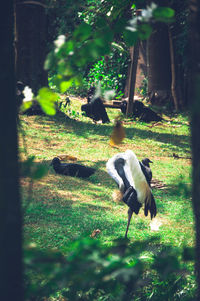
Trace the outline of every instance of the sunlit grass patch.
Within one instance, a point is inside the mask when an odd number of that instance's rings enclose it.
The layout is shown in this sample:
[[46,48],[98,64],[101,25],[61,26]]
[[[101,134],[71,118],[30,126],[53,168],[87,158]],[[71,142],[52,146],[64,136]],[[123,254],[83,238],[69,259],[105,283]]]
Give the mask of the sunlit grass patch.
[[[153,187],[153,191],[157,204],[158,213],[156,218],[162,223],[157,231],[152,230],[150,217],[145,218],[142,209],[138,216],[134,215],[130,225],[129,236],[130,243],[159,235],[161,243],[167,243],[174,246],[192,246],[194,242],[193,217],[190,197],[191,181],[191,171],[189,125],[186,117],[182,116],[169,119],[157,125],[143,123],[131,120],[124,120],[124,125],[126,136],[122,143],[116,147],[110,147],[109,141],[113,126],[115,117],[119,114],[119,110],[107,109],[111,123],[107,124],[94,124],[91,119],[81,115],[71,116],[58,115],[53,117],[43,116],[21,116],[23,128],[25,132],[25,145],[20,133],[20,157],[22,161],[27,157],[23,151],[26,144],[28,155],[35,155],[35,161],[39,163],[45,163],[48,168],[48,175],[34,183],[30,201],[28,194],[29,178],[22,179],[22,191],[24,208],[29,203],[25,211],[24,226],[25,240],[35,242],[40,248],[63,248],[66,252],[70,252],[70,242],[81,237],[89,237],[96,229],[101,230],[94,238],[107,245],[112,244],[112,240],[124,236],[127,222],[127,206],[123,203],[117,203],[112,200],[113,191],[118,187],[106,172],[106,161],[115,154],[130,149],[134,151],[140,160],[145,157],[149,157],[154,162],[151,166],[153,173],[153,180],[158,181],[162,184],[159,188]],[[88,179],[82,179],[57,175],[50,164],[52,159],[59,155],[69,155],[77,158],[77,163],[95,168],[97,172]],[[81,107],[83,100],[72,98],[71,109],[81,112]],[[179,158],[174,157],[174,152]]]

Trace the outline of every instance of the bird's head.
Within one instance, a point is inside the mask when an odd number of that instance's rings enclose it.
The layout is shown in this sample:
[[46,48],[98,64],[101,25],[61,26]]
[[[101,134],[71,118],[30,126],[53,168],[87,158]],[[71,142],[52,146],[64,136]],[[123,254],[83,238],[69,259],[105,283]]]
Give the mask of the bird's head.
[[144,158],[142,161],[143,165],[148,166],[146,167],[150,167],[149,163],[154,163],[148,158]]
[[60,159],[57,157],[55,157],[52,161],[50,165],[56,166],[54,165],[60,165]]

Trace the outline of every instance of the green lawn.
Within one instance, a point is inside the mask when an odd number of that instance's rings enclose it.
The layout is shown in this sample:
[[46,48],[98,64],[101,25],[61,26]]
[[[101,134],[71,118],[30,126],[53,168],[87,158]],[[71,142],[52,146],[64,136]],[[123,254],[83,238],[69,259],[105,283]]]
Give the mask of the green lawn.
[[[140,160],[147,156],[153,161],[152,168],[154,182],[161,181],[161,187],[153,187],[153,192],[156,200],[158,212],[156,219],[162,223],[158,231],[150,231],[150,218],[145,218],[142,209],[138,216],[134,216],[129,231],[129,239],[132,241],[157,235],[161,236],[161,241],[175,246],[194,245],[193,218],[190,195],[184,192],[191,189],[190,131],[187,117],[181,116],[170,118],[165,115],[166,121],[153,125],[124,119],[124,125],[126,133],[126,137],[123,142],[118,148],[114,148],[109,145],[109,138],[112,131],[114,118],[119,114],[118,110],[109,109],[108,113],[111,120],[111,124],[95,124],[88,118],[81,116],[70,117],[56,116],[52,117],[44,116],[21,117],[26,136],[27,154],[35,156],[35,162],[46,162],[49,169],[48,174],[40,180],[34,182],[31,200],[25,214],[24,224],[25,240],[36,243],[39,247],[61,248],[70,249],[70,242],[80,237],[90,236],[93,231],[97,229],[101,231],[96,238],[108,245],[114,238],[123,237],[126,228],[127,216],[127,208],[125,204],[113,202],[112,193],[118,187],[106,172],[105,166],[108,159],[115,154],[130,149],[134,151]],[[49,164],[56,155],[69,155],[77,157],[77,162],[96,168],[96,173],[87,180],[57,175]],[[24,204],[27,200],[27,193],[29,180],[26,178],[22,180],[22,187]],[[81,101],[74,97],[71,107],[80,112]],[[21,143],[21,155],[23,161],[24,157],[22,140]],[[177,159],[173,157],[173,152],[182,158]]]
[[[139,159],[149,157],[153,162],[152,166],[153,176],[153,193],[156,201],[158,214],[154,220],[161,225],[157,231],[153,231],[150,226],[151,222],[150,217],[145,217],[141,209],[138,216],[134,215],[129,230],[130,244],[134,246],[134,242],[141,241],[159,236],[161,245],[168,245],[172,247],[190,247],[194,245],[194,225],[190,191],[191,187],[190,130],[187,116],[181,115],[174,117],[164,116],[165,121],[154,124],[148,124],[130,120],[124,120],[124,127],[127,135],[122,144],[114,148],[109,145],[110,135],[112,131],[115,117],[119,114],[118,110],[107,109],[111,124],[95,124],[88,118],[77,114],[66,116],[60,114],[52,117],[46,116],[21,116],[22,123],[25,134],[25,144],[20,131],[20,160],[25,160],[24,144],[29,156],[35,155],[35,165],[46,163],[48,170],[47,175],[40,180],[34,181],[32,191],[30,195],[30,179],[25,177],[21,179],[21,186],[23,205],[25,209],[24,220],[24,239],[26,243],[31,243],[42,249],[58,249],[65,255],[69,255],[73,248],[72,242],[80,238],[89,237],[96,229],[101,230],[92,238],[99,241],[106,246],[112,246],[114,240],[124,236],[127,222],[127,206],[123,203],[118,203],[113,200],[113,193],[117,188],[115,183],[106,172],[106,161],[115,154],[130,149],[134,151]],[[60,155],[68,155],[77,157],[77,162],[95,168],[97,172],[88,179],[82,179],[57,175],[50,164],[52,159]],[[71,108],[75,112],[81,112],[80,107],[84,101],[73,97]],[[174,159],[174,154],[179,157]]]

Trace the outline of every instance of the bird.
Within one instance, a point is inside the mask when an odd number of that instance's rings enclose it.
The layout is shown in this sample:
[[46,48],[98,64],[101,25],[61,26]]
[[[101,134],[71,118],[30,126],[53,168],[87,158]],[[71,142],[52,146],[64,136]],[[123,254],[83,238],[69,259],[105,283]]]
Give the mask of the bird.
[[84,178],[88,178],[89,177],[93,174],[95,173],[95,169],[93,168],[82,165],[75,163],[61,163],[60,159],[58,157],[54,157],[50,165],[52,165],[56,173],[68,176]]
[[144,105],[141,101],[139,101],[135,100],[133,106],[133,116],[137,118],[142,121],[147,122],[147,123],[153,121],[162,121],[163,119],[162,117],[158,115],[158,114],[148,107]]
[[[144,159],[143,164],[144,167],[142,171],[141,163],[137,158],[134,152],[130,150],[127,150],[123,153],[118,153],[108,160],[106,164],[106,168],[108,173],[114,180],[117,184],[122,195],[122,199],[125,204],[129,207],[128,212],[128,219],[127,226],[125,234],[125,238],[127,238],[130,223],[133,213],[138,214],[142,206],[144,206],[144,213],[147,217],[149,212],[150,212],[151,219],[155,217],[157,213],[156,203],[149,184],[144,173],[144,168],[148,167],[150,161],[147,157],[148,160]],[[148,174],[147,178],[150,179],[150,177]]]
[[90,118],[95,122],[100,121],[101,119],[102,123],[109,123],[110,121],[103,103],[103,101],[98,93],[98,91],[96,92],[95,93],[96,89],[95,87],[91,87],[89,91],[88,90],[87,104],[82,105],[81,107],[81,111],[84,112],[85,112],[86,116]]
[[125,131],[121,120],[116,119],[115,122],[115,123],[112,133],[111,132],[110,143],[108,143],[112,146],[115,146],[121,143],[122,143],[122,142],[125,137]]
[[150,186],[151,186],[152,174],[152,172],[150,166],[149,162],[150,163],[154,163],[148,158],[144,158],[141,162],[139,161],[142,171],[144,174],[147,181],[149,185]]

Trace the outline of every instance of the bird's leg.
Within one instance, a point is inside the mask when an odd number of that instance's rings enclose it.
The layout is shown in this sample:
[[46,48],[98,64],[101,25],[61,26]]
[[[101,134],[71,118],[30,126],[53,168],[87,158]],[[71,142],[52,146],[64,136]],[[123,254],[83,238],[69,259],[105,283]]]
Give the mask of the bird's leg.
[[133,212],[129,207],[128,214],[128,220],[127,227],[125,235],[125,238],[127,238],[127,236],[128,232],[131,219]]

